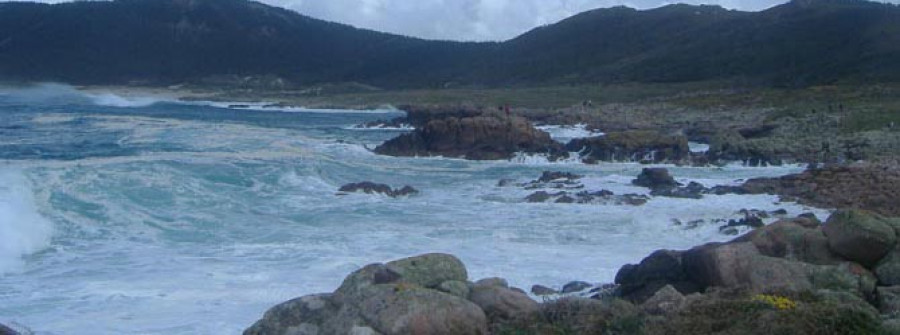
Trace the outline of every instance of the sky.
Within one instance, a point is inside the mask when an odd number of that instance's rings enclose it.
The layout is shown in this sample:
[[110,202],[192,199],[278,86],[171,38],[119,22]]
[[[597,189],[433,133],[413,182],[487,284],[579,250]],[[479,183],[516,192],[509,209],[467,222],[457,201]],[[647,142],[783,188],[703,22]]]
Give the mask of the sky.
[[[565,18],[590,9],[623,5],[640,9],[654,8],[674,3],[705,4],[719,5],[726,8],[750,11],[762,10],[788,1],[786,0],[503,0],[256,0],[266,3],[287,8],[314,17],[374,30],[424,38],[469,41],[498,41],[512,38],[536,27],[557,22]],[[52,3],[64,2],[68,0],[29,0]],[[879,0],[885,2],[899,4],[900,0]]]

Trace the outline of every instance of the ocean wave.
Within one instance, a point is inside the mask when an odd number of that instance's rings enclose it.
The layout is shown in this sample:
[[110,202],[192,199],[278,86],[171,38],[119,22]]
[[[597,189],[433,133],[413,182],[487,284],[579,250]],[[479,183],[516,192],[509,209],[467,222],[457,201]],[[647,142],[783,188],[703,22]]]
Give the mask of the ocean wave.
[[0,274],[16,271],[23,265],[22,256],[39,251],[49,246],[52,233],[52,224],[39,214],[29,182],[21,172],[0,170],[0,212]]

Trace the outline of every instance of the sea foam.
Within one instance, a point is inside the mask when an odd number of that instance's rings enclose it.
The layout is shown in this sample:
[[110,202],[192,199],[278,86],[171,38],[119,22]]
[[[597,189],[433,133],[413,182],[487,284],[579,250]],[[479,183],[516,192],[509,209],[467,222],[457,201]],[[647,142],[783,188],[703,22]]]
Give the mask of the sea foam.
[[39,214],[28,181],[22,173],[17,171],[0,170],[0,212],[0,274],[16,271],[20,269],[23,263],[22,256],[39,251],[49,245],[52,232],[52,226],[50,222]]

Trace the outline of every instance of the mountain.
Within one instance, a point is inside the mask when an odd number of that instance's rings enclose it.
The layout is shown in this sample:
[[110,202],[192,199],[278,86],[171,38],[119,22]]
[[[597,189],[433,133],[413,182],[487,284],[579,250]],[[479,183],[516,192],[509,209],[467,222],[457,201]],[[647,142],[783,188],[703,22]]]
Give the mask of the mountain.
[[498,43],[470,43],[426,40],[377,32],[314,19],[283,9],[245,0],[118,0],[101,2],[87,1],[52,5],[16,2],[0,3],[0,80],[57,81],[79,84],[117,84],[132,83],[161,85],[248,76],[278,78],[295,85],[354,82],[388,88],[464,86],[514,86],[583,83],[636,82],[675,82],[736,79],[774,85],[797,86],[848,81],[900,81],[900,6],[856,0],[798,0],[760,12],[731,11],[715,6],[674,5],[643,11],[620,7],[587,11],[552,25],[538,28],[511,40]]

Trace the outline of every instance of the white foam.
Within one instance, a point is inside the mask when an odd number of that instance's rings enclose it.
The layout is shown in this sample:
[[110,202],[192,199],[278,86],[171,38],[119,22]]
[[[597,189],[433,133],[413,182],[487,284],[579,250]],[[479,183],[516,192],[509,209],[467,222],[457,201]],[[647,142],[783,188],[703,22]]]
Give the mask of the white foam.
[[135,96],[121,95],[110,92],[101,92],[99,93],[86,93],[85,96],[92,100],[93,103],[100,106],[127,108],[135,108],[146,107],[163,102],[173,102],[176,100],[168,98],[155,96]]
[[708,144],[693,142],[689,142],[689,148],[692,153],[705,153],[709,151],[710,149],[710,145]]
[[50,244],[52,229],[51,223],[39,214],[34,200],[34,196],[24,175],[19,171],[0,170],[0,274],[11,272],[19,270],[23,263],[21,256],[39,251]]
[[602,136],[606,133],[587,129],[587,124],[577,124],[575,125],[548,125],[536,126],[537,129],[547,132],[555,140],[565,143],[573,139],[591,137]]

